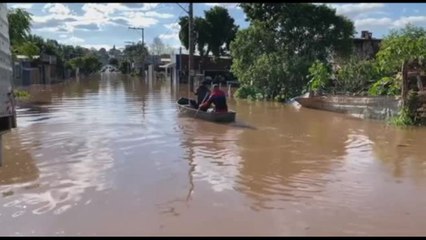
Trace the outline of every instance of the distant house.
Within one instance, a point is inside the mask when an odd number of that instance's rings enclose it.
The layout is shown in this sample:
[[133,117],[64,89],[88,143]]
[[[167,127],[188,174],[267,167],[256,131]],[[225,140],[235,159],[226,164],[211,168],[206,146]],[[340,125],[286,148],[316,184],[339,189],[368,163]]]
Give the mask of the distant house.
[[27,86],[33,84],[48,84],[52,83],[56,81],[58,77],[56,66],[56,56],[43,54],[40,56],[33,56],[31,61],[29,57],[22,55],[18,55],[15,63],[14,72],[14,81],[15,85],[20,86]]
[[[361,33],[361,37],[359,38],[353,38],[353,44],[354,46],[353,51],[353,55],[354,55],[361,59],[365,60],[374,59],[376,55],[380,49],[380,44],[382,40],[383,39],[376,39],[372,37],[372,33],[368,31],[362,31]],[[345,61],[344,59],[339,57],[339,55],[333,55],[332,59],[330,62],[332,65],[334,71],[335,71],[341,67],[339,66],[344,65]]]
[[[200,56],[194,55],[193,59],[193,63],[194,75],[195,75],[213,78],[219,74],[223,76],[226,80],[232,80],[230,76],[230,70],[232,63],[232,59],[228,57],[222,57],[214,59],[212,56],[206,56],[202,57]],[[171,62],[166,66],[171,69],[172,77],[174,79],[178,79],[182,82],[186,82],[188,78],[189,73],[188,68],[189,54],[172,54],[171,57]]]
[[368,31],[362,31],[361,33],[361,37],[359,38],[355,38],[353,39],[354,47],[354,53],[362,59],[371,59],[375,57],[380,48],[380,44],[382,40],[383,39],[376,39],[372,37],[372,33]]

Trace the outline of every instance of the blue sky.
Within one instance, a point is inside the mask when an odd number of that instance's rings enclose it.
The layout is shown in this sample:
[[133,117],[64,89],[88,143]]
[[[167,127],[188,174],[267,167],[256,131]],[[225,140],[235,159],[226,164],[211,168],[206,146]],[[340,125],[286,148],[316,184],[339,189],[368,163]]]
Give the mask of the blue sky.
[[[124,46],[126,41],[141,41],[141,31],[128,30],[129,26],[145,28],[145,42],[149,44],[158,35],[163,42],[177,49],[181,45],[178,36],[179,29],[178,18],[187,14],[175,3],[8,3],[8,8],[24,8],[33,14],[32,33],[47,38],[54,39],[62,43],[97,48],[104,47],[108,49],[115,45],[119,48]],[[359,37],[361,30],[368,30],[373,32],[373,37],[380,38],[389,33],[390,29],[402,27],[409,22],[418,26],[426,27],[426,3],[344,3],[340,4],[326,4],[336,10],[338,14],[346,16],[354,21]],[[226,7],[240,29],[247,27],[249,23],[245,21],[245,13],[234,3],[194,3],[194,16],[203,16],[205,11],[216,5]],[[181,2],[182,7],[188,8],[188,4]]]

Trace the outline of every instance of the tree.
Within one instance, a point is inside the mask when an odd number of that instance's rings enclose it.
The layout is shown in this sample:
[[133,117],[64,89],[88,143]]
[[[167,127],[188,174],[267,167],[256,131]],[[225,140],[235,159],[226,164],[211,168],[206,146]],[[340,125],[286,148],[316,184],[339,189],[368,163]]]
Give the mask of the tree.
[[15,9],[10,9],[8,12],[9,31],[10,43],[13,46],[20,44],[26,40],[30,32],[31,22],[31,14],[24,10],[19,8]]
[[99,60],[95,55],[87,55],[89,56],[84,56],[82,60],[83,64],[83,68],[82,69],[83,73],[88,74],[93,73],[100,70],[102,64]]
[[[209,29],[207,21],[205,19],[198,17],[197,16],[194,20],[194,28],[196,33],[194,37],[195,37],[196,43],[196,48],[201,56],[208,56],[209,52],[211,51],[209,46],[208,45],[210,33],[209,34]],[[204,48],[208,47],[207,48],[207,49]]]
[[[290,98],[301,94],[308,81],[309,67],[317,60],[325,63],[334,51],[344,55],[349,55],[352,49],[352,37],[354,33],[354,27],[352,22],[344,17],[336,15],[335,10],[329,8],[324,5],[316,5],[304,3],[293,4],[289,3],[278,4],[256,3],[244,3],[240,5],[251,22],[249,28],[238,32],[235,39],[230,45],[233,62],[231,70],[239,80],[245,89],[250,88],[250,92],[256,92],[259,98],[273,99]],[[268,64],[271,71],[266,71]]]
[[108,53],[105,48],[101,48],[97,53],[97,55],[102,63],[103,65],[104,63],[104,65],[108,63],[109,57]]
[[[179,36],[181,43],[188,51],[189,49],[189,27],[188,29],[189,17],[187,16],[183,17],[180,17],[179,20],[180,29]],[[196,43],[194,40],[194,45],[196,45]],[[196,32],[195,28],[194,31],[195,32]]]
[[40,50],[37,46],[37,45],[31,42],[24,42],[24,43],[20,45],[16,48],[16,52],[17,54],[21,54],[27,56],[32,60],[35,55],[39,55],[40,54]]
[[41,37],[36,35],[30,34],[29,33],[27,40],[28,41],[33,43],[41,50],[45,44],[45,40]]
[[151,45],[151,49],[154,55],[159,55],[164,52],[165,48],[165,46],[164,44],[158,36],[156,37],[155,37],[152,44]]
[[209,48],[212,51],[213,55],[218,57],[222,55],[222,53],[234,38],[238,28],[234,23],[234,19],[230,16],[227,9],[219,6],[216,6],[205,12],[205,18],[206,22],[205,26],[209,34],[208,35],[207,43]]
[[[139,44],[131,45],[127,45],[123,52],[126,58],[130,59],[135,62],[134,63],[142,67],[145,61],[146,56],[148,56],[148,51],[145,45],[142,45],[142,43],[137,43]],[[142,73],[143,72],[141,68],[140,73]]]
[[101,68],[102,64],[99,60],[95,55],[86,55],[88,56],[81,57],[77,57],[70,60],[69,63],[74,70],[78,68],[80,69],[81,73],[88,74],[98,71]]
[[110,66],[111,65],[118,66],[119,62],[118,61],[116,58],[110,58],[109,61]]
[[325,5],[316,5],[309,3],[286,3],[282,4],[262,3],[242,3],[241,6],[251,22],[256,21],[260,21],[266,23],[265,27],[275,35],[277,39],[277,44],[281,45],[282,49],[288,52],[289,55],[302,55],[309,56],[313,61],[317,59],[323,61],[327,59],[331,53],[335,52],[348,57],[352,52],[352,38],[355,32],[353,22],[343,16],[336,15],[336,10],[330,8]]
[[416,65],[421,65],[426,56],[426,30],[420,27],[416,27],[409,24],[404,28],[399,30],[395,30],[390,33],[387,37],[385,37],[381,43],[380,49],[377,55],[377,59],[381,68],[383,71],[396,73],[400,70],[403,63],[408,63]]
[[[227,9],[222,7],[217,6],[205,12],[205,18],[198,17],[194,18],[194,45],[200,54],[200,56],[208,55],[211,51],[213,55],[218,57],[225,54],[229,49],[230,43],[235,37],[238,27],[234,23],[234,19],[229,14]],[[189,49],[188,35],[189,35],[188,23],[189,17],[180,17],[179,24],[181,28],[179,35],[180,40],[183,46],[187,49]]]

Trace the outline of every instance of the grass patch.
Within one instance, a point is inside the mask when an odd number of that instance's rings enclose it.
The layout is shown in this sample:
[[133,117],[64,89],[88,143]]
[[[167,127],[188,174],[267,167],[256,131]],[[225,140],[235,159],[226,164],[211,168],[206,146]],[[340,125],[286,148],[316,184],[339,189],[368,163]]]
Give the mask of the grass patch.
[[30,96],[29,92],[28,92],[24,90],[14,90],[14,92],[16,99],[21,100],[25,100],[30,98]]

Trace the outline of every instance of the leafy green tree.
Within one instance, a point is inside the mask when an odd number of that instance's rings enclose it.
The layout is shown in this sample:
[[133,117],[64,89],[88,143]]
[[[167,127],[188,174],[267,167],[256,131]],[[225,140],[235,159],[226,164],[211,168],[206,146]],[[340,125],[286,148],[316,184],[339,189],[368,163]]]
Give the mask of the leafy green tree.
[[[198,17],[194,18],[194,45],[202,57],[212,52],[214,56],[218,57],[225,54],[230,50],[230,43],[235,37],[238,28],[235,24],[235,20],[230,16],[227,9],[222,7],[216,6],[204,12],[205,16],[204,18]],[[185,48],[189,50],[189,40],[188,17],[180,17],[179,24],[181,28],[179,35],[180,41]]]
[[395,73],[401,70],[402,63],[416,63],[421,65],[426,56],[426,30],[420,27],[416,27],[412,25],[408,25],[404,28],[399,30],[395,30],[391,32],[388,36],[384,38],[381,44],[379,52],[377,53],[377,57],[378,63],[382,71]]
[[212,52],[214,56],[218,57],[221,56],[224,51],[229,49],[230,42],[235,38],[235,35],[238,29],[233,18],[229,14],[227,9],[219,6],[216,6],[205,12],[205,17],[207,28],[209,34],[207,43]]
[[118,61],[116,58],[110,58],[109,61],[110,66],[111,65],[118,66],[119,62]]
[[323,90],[329,83],[331,75],[330,68],[325,64],[324,63],[317,60],[312,65],[309,69],[309,78],[310,76],[309,88],[314,91]]
[[[137,43],[139,44],[125,46],[126,47],[123,52],[125,57],[132,60],[136,64],[141,66],[145,61],[145,60],[148,55],[148,50],[145,45],[142,45],[142,43]],[[141,75],[143,73],[141,69],[140,71]]]
[[[315,5],[307,3],[284,3],[280,4],[258,3],[241,3],[242,7],[250,21],[250,26],[246,29],[237,32],[235,40],[230,45],[233,62],[231,70],[239,80],[242,86],[255,86],[256,91],[262,94],[262,98],[273,99],[290,98],[301,94],[308,81],[309,68],[317,60],[325,63],[334,52],[346,57],[352,50],[352,37],[354,33],[354,27],[352,22],[344,17],[336,15],[336,11],[324,5]],[[267,74],[263,68],[266,63],[270,64],[271,74]],[[267,75],[262,77],[262,72]]]
[[83,60],[83,73],[88,74],[93,73],[99,71],[102,66],[102,64],[99,60],[95,55],[90,55],[83,57],[82,62]]
[[336,73],[336,90],[347,93],[352,93],[356,94],[365,91],[367,91],[370,85],[378,80],[383,77],[383,73],[379,71],[377,67],[375,62],[371,60],[362,60],[355,56],[352,56]]
[[31,42],[24,42],[24,43],[18,46],[15,53],[27,56],[32,60],[34,56],[38,55],[40,54],[40,50],[37,46],[37,45]]
[[327,59],[331,53],[335,52],[348,57],[352,52],[353,47],[352,38],[355,32],[353,22],[343,16],[336,14],[336,10],[330,8],[325,5],[316,5],[309,3],[285,3],[281,4],[269,3],[242,3],[241,6],[250,21],[260,21],[266,23],[265,27],[275,35],[276,43],[291,56],[294,55],[299,55],[309,56],[311,59],[323,61]]
[[24,42],[27,38],[30,32],[31,22],[31,14],[24,10],[19,8],[15,9],[9,9],[7,14],[9,26],[9,30],[10,44],[13,46],[18,45]]

